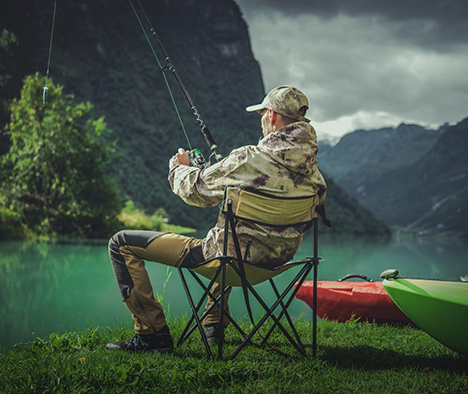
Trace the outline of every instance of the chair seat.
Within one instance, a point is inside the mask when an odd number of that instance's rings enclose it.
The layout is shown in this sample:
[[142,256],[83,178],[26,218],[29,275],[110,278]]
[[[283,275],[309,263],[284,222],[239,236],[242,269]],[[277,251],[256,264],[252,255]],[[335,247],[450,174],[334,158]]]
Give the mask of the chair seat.
[[[220,267],[223,261],[227,262],[226,266],[225,285],[235,287],[242,287],[242,280],[238,273],[239,271],[239,265],[236,258],[228,256],[220,256],[202,263],[197,267],[190,270],[211,280],[213,278]],[[311,260],[311,258],[299,261],[290,261],[280,266],[274,267],[267,267],[253,264],[247,261],[244,261],[244,265],[245,277],[251,285],[256,285],[274,277],[292,268]],[[217,276],[216,283],[221,283],[221,276]]]

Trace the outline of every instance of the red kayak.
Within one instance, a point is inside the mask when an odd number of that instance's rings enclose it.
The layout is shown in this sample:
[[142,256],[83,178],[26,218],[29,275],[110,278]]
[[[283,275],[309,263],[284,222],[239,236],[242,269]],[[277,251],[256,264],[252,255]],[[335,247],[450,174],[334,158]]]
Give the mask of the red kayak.
[[[317,316],[323,319],[333,321],[344,322],[350,320],[353,316],[361,321],[368,321],[382,324],[385,323],[412,324],[411,320],[396,306],[383,287],[382,282],[374,282],[362,275],[348,275],[338,281],[318,281],[317,296]],[[313,281],[305,281],[296,295],[297,298],[305,302],[312,308],[313,302]],[[366,279],[366,282],[344,282],[345,279],[356,278]]]

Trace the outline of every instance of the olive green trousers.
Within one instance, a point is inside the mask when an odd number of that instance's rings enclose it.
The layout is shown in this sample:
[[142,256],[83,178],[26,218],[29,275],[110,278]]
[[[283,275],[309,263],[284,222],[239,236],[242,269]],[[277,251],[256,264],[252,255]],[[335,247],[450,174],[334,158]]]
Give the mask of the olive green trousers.
[[[132,313],[132,317],[136,333],[142,335],[150,334],[160,330],[167,325],[162,306],[155,298],[149,276],[145,266],[145,261],[155,262],[174,267],[192,268],[205,260],[201,250],[201,244],[202,240],[172,233],[164,233],[152,231],[124,230],[114,235],[109,242],[109,255],[116,279],[125,304]],[[214,307],[203,321],[205,325],[219,322],[219,308]],[[220,292],[219,286],[216,282],[211,290],[216,298]],[[213,302],[209,299],[206,308],[210,308]],[[227,296],[224,308],[228,311]],[[230,322],[226,318],[225,327]]]

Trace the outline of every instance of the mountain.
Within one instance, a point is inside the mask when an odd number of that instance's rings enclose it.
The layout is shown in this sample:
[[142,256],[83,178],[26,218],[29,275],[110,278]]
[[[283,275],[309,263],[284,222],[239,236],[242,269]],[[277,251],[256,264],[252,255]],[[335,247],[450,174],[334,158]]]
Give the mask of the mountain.
[[447,233],[467,236],[468,202],[468,161],[466,153],[468,138],[468,120],[466,119],[454,126],[445,125],[437,130],[427,130],[420,126],[402,124],[395,129],[391,128],[369,131],[359,130],[343,137],[340,143],[319,158],[323,168],[342,186],[365,207],[371,210],[378,218],[399,231],[426,233]]
[[[106,122],[113,131],[109,138],[116,141],[121,158],[110,171],[117,182],[125,200],[130,199],[150,213],[161,207],[167,211],[172,222],[197,228],[210,226],[216,218],[217,210],[188,207],[172,194],[167,181],[168,161],[179,147],[189,147],[179,122],[160,69],[128,1],[124,0],[109,1],[103,0],[62,0],[57,3],[57,10],[51,58],[50,75],[54,82],[63,85],[65,93],[74,94],[76,101],[90,101],[95,107],[96,116],[105,115]],[[252,52],[247,26],[236,3],[232,0],[141,0],[146,12],[198,110],[224,156],[238,146],[257,143],[261,134],[260,119],[256,114],[247,114],[244,110],[246,106],[262,99],[265,93],[260,67]],[[12,45],[11,57],[1,70],[6,70],[12,77],[0,93],[0,100],[18,97],[24,76],[38,72],[46,73],[52,22],[53,3],[49,4],[32,0],[3,0],[0,6],[0,29],[6,28],[18,37],[19,45]],[[332,183],[328,201],[355,224],[363,220],[371,227],[370,234],[389,232],[384,225],[367,214],[362,219],[356,212],[365,212],[338,186]],[[172,73],[168,70],[167,76],[180,111],[191,146],[201,149],[206,157],[209,153],[195,118]],[[157,55],[164,65],[164,59],[156,42],[152,41]],[[4,113],[0,118],[2,128],[7,119]],[[332,231],[347,231],[348,227],[338,227]],[[347,200],[346,206],[340,206],[339,200]],[[333,209],[329,208],[329,215],[333,221]],[[38,92],[38,100],[42,100],[42,92]]]
[[320,155],[323,157],[329,149],[333,148],[336,144],[338,144],[341,138],[341,137],[332,136],[328,134],[324,133],[317,133],[317,137],[320,148]]
[[333,146],[337,145],[342,137],[338,136],[334,136],[326,133],[324,132],[318,132],[317,134],[318,140],[322,147],[324,145],[330,146],[334,147]]
[[342,137],[338,144],[319,156],[323,169],[329,173],[354,196],[359,196],[358,190],[362,188],[370,174],[378,176],[387,171],[416,162],[419,158],[431,149],[441,132],[440,130],[429,130],[417,125],[400,124],[397,128],[384,128],[377,130],[357,130]]

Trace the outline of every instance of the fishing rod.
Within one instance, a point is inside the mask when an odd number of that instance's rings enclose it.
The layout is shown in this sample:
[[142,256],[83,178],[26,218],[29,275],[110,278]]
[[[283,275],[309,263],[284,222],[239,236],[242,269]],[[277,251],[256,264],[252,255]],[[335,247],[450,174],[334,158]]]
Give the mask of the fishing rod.
[[184,127],[168,82],[165,76],[165,71],[171,71],[176,79],[198,123],[205,140],[211,151],[208,162],[209,162],[213,156],[218,162],[224,157],[218,152],[218,147],[213,138],[209,130],[198,111],[190,94],[181,79],[153,26],[140,1],[141,0],[136,0],[140,10],[145,19],[151,33],[158,45],[165,58],[166,65],[162,66],[151,43],[146,34],[132,0],[128,0],[142,29],[154,54],[166,81],[167,86],[180,121],[191,152],[190,157],[193,165],[202,168],[208,166],[203,156],[200,151],[196,149],[192,149]]
[[53,38],[55,25],[56,9],[57,4],[57,0],[55,0],[54,5],[53,16],[51,32],[50,42],[49,47],[49,51],[47,69],[45,84],[44,88],[43,89],[43,107],[45,107],[48,88],[47,84],[48,84],[51,57]]

